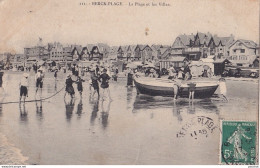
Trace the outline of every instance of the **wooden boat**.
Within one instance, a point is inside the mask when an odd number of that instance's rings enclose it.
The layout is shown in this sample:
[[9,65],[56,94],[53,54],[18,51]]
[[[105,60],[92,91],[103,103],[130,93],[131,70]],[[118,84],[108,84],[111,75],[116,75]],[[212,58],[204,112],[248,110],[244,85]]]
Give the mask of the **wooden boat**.
[[[135,78],[134,81],[137,91],[138,94],[146,94],[154,96],[174,96],[173,85],[177,84],[173,81],[167,79],[153,78],[149,78],[141,77],[139,78]],[[212,96],[218,87],[218,85],[217,81],[209,81],[192,80],[188,81],[179,81],[179,91],[178,95],[181,97],[188,97],[189,95],[189,83],[192,83],[191,82],[196,84],[195,88],[194,97],[197,98],[208,98]]]

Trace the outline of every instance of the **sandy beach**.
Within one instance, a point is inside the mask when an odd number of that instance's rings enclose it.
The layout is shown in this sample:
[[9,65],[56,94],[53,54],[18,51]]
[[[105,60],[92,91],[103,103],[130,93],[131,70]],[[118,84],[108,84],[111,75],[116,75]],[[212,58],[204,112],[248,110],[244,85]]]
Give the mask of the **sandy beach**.
[[[175,104],[171,97],[137,95],[135,87],[126,88],[126,78],[119,78],[118,82],[110,81],[112,102],[98,100],[89,96],[88,82],[83,83],[84,90],[82,100],[80,99],[77,90],[75,102],[70,102],[69,96],[64,100],[64,90],[52,98],[45,101],[17,104],[0,104],[0,164],[59,165],[128,164],[204,164],[219,164],[219,142],[220,132],[218,128],[206,136],[200,135],[193,137],[187,132],[186,136],[182,137],[175,136],[183,127],[198,116],[211,118],[215,126],[219,127],[220,120],[241,120],[256,121],[257,111],[258,81],[246,81],[227,80],[227,91],[228,103],[217,98],[218,90],[212,99],[196,99],[191,105],[186,98],[178,99]],[[6,72],[4,87],[7,92],[2,102],[15,101],[19,100],[18,89],[18,80],[22,72]],[[48,97],[61,89],[64,85],[64,74],[59,72],[57,84],[54,85],[53,73],[46,73],[43,90],[43,97]],[[35,86],[33,79],[34,72],[30,72],[29,100],[34,99]],[[198,125],[194,125],[189,131],[197,131],[202,128]]]
[[12,145],[4,135],[0,133],[0,165],[27,165],[26,160],[28,160],[28,157],[26,157],[22,154],[20,149],[16,148],[13,144]]

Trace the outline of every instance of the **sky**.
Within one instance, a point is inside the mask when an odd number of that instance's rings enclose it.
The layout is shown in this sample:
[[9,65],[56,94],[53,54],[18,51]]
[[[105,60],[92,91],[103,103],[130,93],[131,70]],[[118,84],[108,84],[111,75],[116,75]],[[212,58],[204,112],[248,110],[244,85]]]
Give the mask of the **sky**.
[[[123,6],[94,6],[89,4],[93,2],[99,2],[103,0],[4,0],[0,0],[0,52],[8,51],[15,53],[23,53],[23,48],[33,46],[37,44],[40,36],[43,40],[43,43],[54,42],[60,42],[64,44],[79,44],[83,45],[95,43],[106,43],[111,46],[117,45],[138,44],[157,44],[172,45],[176,37],[180,34],[195,34],[199,31],[205,33],[209,32],[221,36],[228,36],[232,34],[238,39],[245,39],[252,40],[259,43],[259,4],[258,0],[173,0],[139,0],[138,3],[170,3],[169,7],[155,6],[148,6],[144,7],[136,6],[128,6],[129,2],[133,3],[136,1],[130,0],[109,0],[113,2],[122,2]],[[89,5],[78,5],[83,2]]]

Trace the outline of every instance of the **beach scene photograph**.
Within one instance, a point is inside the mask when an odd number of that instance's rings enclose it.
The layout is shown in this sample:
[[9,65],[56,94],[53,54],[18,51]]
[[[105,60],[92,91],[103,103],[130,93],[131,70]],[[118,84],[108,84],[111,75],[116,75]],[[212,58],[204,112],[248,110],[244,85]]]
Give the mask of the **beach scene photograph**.
[[102,1],[88,0],[1,0],[0,6],[0,165],[207,165],[258,165],[258,157],[259,79],[259,1],[255,0],[152,0],[133,1],[123,0]]

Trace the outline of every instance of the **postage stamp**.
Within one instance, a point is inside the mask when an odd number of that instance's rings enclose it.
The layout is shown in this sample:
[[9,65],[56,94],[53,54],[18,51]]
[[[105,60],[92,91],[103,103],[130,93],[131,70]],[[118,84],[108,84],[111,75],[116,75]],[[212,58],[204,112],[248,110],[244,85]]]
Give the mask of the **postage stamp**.
[[222,164],[231,164],[238,165],[236,164],[254,165],[256,162],[256,122],[238,121],[222,121],[221,125],[222,127],[221,141],[220,160]]

